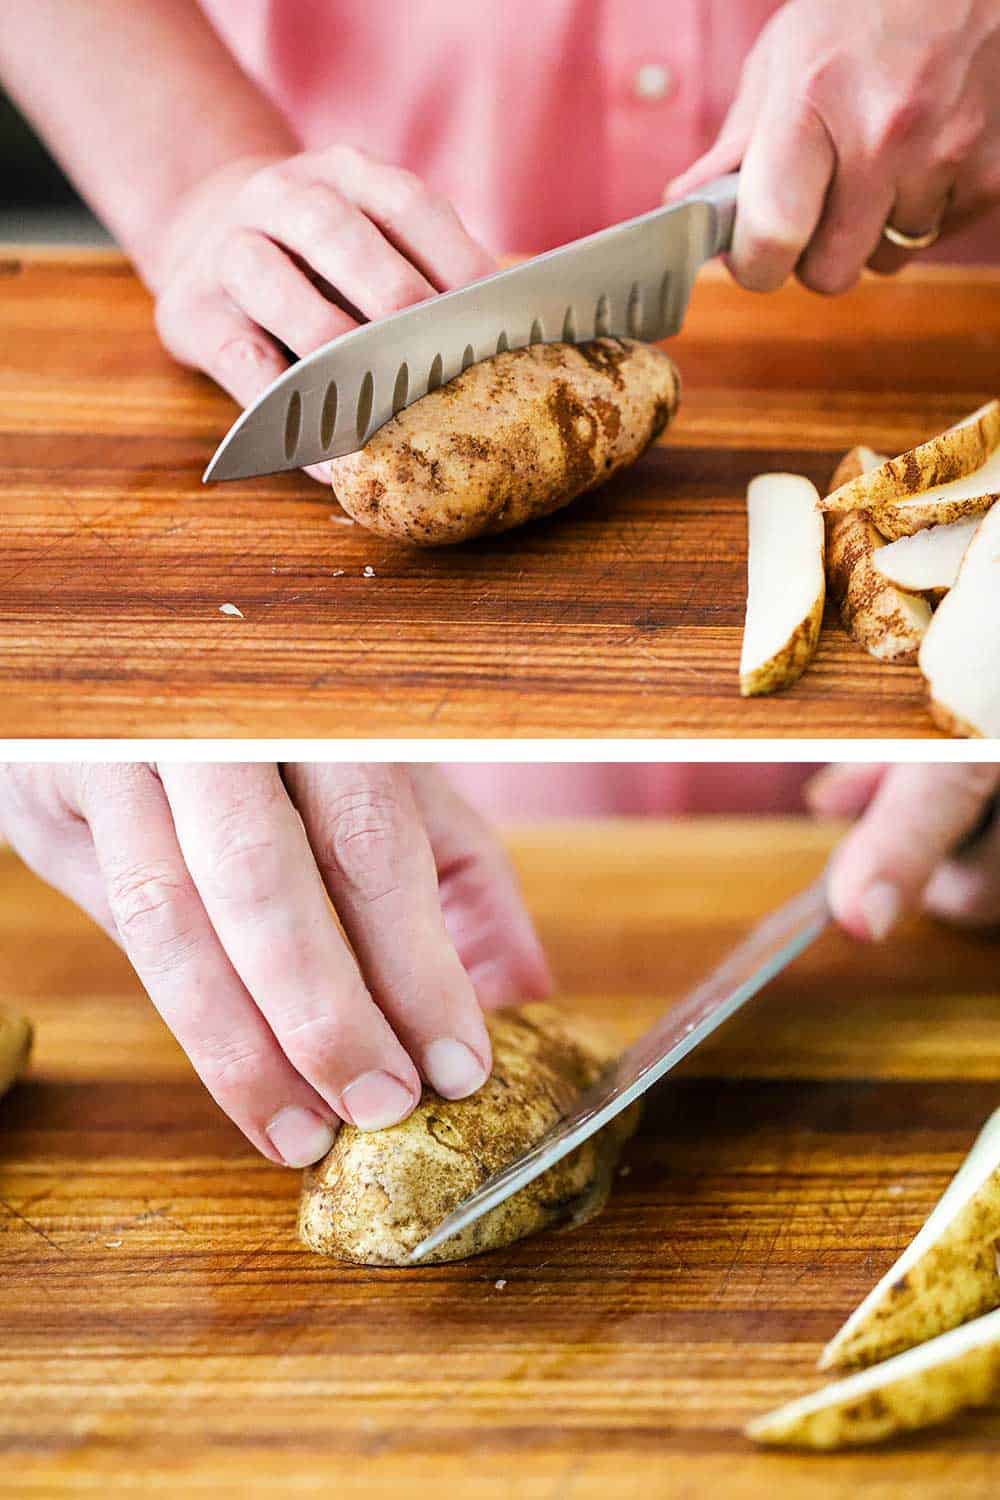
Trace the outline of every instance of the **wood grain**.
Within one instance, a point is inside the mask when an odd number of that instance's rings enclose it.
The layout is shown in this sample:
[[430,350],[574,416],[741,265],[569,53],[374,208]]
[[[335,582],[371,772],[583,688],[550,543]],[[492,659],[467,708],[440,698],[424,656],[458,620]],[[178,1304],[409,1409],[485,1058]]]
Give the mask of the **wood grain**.
[[[917,1229],[999,1096],[996,945],[921,923],[871,953],[831,934],[652,1100],[606,1214],[574,1234],[546,1234],[466,1264],[401,1273],[344,1267],[303,1252],[293,1237],[298,1178],[257,1159],[206,1097],[112,944],[7,856],[0,854],[0,1003],[28,1011],[39,1027],[35,1068],[0,1106],[0,1493],[5,1497],[110,1494],[392,1497],[441,1489],[473,1500],[758,1497],[993,1497],[1000,1440],[1000,1411],[982,1413],[878,1453],[812,1458],[754,1452],[738,1433],[747,1417],[815,1384],[819,1347]],[[650,1021],[748,922],[819,869],[832,833],[796,821],[553,825],[512,836],[513,849],[566,999],[630,1035]]]
[[[345,521],[322,489],[298,474],[203,489],[199,474],[235,412],[206,379],[173,366],[156,342],[149,299],[123,261],[108,253],[8,253],[0,258],[0,735],[65,736],[662,736],[915,736],[932,734],[916,668],[884,668],[860,652],[830,616],[815,667],[791,693],[748,703],[738,697],[737,670],[744,598],[746,483],[761,468],[804,471],[823,488],[841,451],[859,441],[896,452],[948,424],[997,392],[1000,357],[1000,273],[920,269],[891,282],[872,278],[843,299],[825,300],[793,287],[765,300],[742,292],[711,267],[700,278],[684,330],[672,347],[685,381],[678,424],[639,467],[557,517],[495,540],[429,555],[378,539]],[[219,614],[225,603],[236,603],[244,619]]]

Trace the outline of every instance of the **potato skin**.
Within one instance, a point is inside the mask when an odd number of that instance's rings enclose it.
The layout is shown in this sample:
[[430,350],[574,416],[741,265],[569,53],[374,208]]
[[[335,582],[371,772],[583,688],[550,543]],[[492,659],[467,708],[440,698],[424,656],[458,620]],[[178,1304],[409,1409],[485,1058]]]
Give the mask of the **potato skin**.
[[583,344],[537,344],[501,354],[477,364],[400,413],[373,435],[363,450],[331,461],[333,492],[345,511],[361,524],[381,534],[422,546],[456,543],[506,530],[560,508],[640,457],[667,424],[679,404],[679,379],[674,364],[662,350],[628,339],[600,338]]
[[[344,1125],[327,1157],[305,1174],[299,1219],[300,1238],[312,1250],[357,1264],[407,1266],[409,1253],[461,1201],[497,1171],[521,1155],[569,1110],[619,1049],[580,1019],[543,1003],[490,1013],[487,1018],[494,1051],[494,1070],[487,1084],[471,1098],[447,1102],[426,1088],[416,1111],[400,1125],[369,1134]],[[635,1106],[511,1198],[423,1259],[419,1264],[457,1260],[506,1245],[564,1218],[579,1223],[604,1208],[621,1145],[635,1129],[639,1110]]]
[[0,1012],[0,1097],[12,1085],[27,1063],[32,1041],[32,1028],[29,1022],[18,1016],[5,1012]]

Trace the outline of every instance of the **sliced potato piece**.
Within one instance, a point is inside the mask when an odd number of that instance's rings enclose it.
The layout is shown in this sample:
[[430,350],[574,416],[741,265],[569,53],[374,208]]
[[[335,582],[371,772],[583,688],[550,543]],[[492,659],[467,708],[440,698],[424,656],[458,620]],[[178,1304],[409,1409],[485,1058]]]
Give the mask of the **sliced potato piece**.
[[998,1109],[985,1124],[965,1161],[915,1238],[828,1344],[821,1357],[820,1368],[848,1369],[877,1363],[1000,1306],[1000,1274],[997,1263],[997,1246],[1000,1241],[1000,1113]]
[[746,1435],[758,1443],[827,1450],[877,1442],[901,1433],[940,1423],[963,1409],[988,1404],[1000,1390],[1000,1309],[939,1337],[792,1402],[748,1424]]
[[[931,621],[931,612],[926,600],[896,588],[876,570],[876,560],[886,543],[865,511],[852,511],[827,515],[826,564],[828,590],[837,604],[844,629],[873,656],[888,663],[915,662],[921,641]],[[834,476],[834,483],[845,483],[858,474],[871,471],[882,461],[879,454],[859,446],[843,457]]]
[[919,665],[928,685],[931,713],[938,725],[952,735],[993,738],[1000,736],[1000,506],[996,506],[982,520],[966,552],[955,583],[938,608],[920,648]]
[[4,1094],[21,1072],[28,1059],[32,1038],[32,1029],[30,1023],[21,1017],[5,1012],[0,1012],[0,1097]]
[[980,517],[934,526],[885,544],[875,557],[875,566],[884,577],[901,589],[938,595],[948,591],[953,585],[968,546],[980,523]]
[[[887,462],[886,456],[864,445],[858,445],[844,454],[836,468],[830,482],[830,494],[860,476],[871,472]],[[827,509],[824,501],[823,508]]]
[[753,478],[748,488],[748,591],[740,670],[740,688],[743,696],[766,694],[787,686],[799,678],[816,651],[825,601],[824,528],[817,489],[807,478],[796,474],[770,473]]
[[984,465],[973,473],[915,496],[873,506],[871,512],[880,532],[890,540],[912,535],[931,526],[944,525],[980,517],[989,510],[1000,495],[1000,448]]
[[[299,1218],[299,1235],[310,1249],[358,1264],[408,1266],[410,1252],[447,1214],[494,1173],[518,1158],[573,1107],[619,1050],[615,1041],[580,1018],[543,1003],[491,1012],[487,1017],[494,1055],[493,1075],[475,1095],[456,1101],[443,1100],[427,1088],[416,1110],[401,1124],[372,1133],[344,1125],[328,1155],[305,1175]],[[426,1256],[419,1264],[450,1261],[504,1246],[564,1219],[578,1225],[601,1210],[606,1203],[619,1151],[639,1120],[635,1105],[517,1193]]]
[[[824,510],[876,509],[884,505],[894,506],[907,497],[920,497],[981,470],[1000,445],[1000,400],[993,400],[956,425],[925,443],[839,485],[822,501]],[[933,521],[945,522],[959,518],[954,513],[933,516]],[[932,524],[932,520],[923,520],[922,525]]]

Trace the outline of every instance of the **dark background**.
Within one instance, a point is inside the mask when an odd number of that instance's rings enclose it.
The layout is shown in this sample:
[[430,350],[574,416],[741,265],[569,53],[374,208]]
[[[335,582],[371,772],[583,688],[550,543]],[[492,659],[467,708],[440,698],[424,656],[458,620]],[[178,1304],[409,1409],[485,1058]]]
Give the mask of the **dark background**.
[[0,238],[8,240],[57,240],[104,241],[107,236],[27,122],[7,96],[0,89]]

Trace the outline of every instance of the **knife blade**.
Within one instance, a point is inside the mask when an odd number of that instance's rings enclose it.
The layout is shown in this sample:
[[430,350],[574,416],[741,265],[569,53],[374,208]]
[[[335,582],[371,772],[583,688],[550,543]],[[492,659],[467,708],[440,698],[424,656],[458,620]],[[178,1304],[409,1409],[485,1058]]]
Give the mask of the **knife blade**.
[[411,1261],[418,1260],[531,1182],[613,1119],[693,1051],[798,956],[824,931],[830,921],[825,875],[766,917],[712,972],[633,1045],[629,1047],[581,1099],[572,1113],[552,1127],[526,1154],[497,1173],[454,1209],[410,1254]]
[[729,247],[735,215],[737,174],[729,174],[686,199],[606,229],[455,291],[447,292],[340,336],[286,370],[235,422],[203,474],[204,483],[251,477],[310,465],[357,450],[394,415],[473,364],[503,351],[538,342],[580,342],[602,335],[656,341],[679,331],[697,272],[705,261]]

